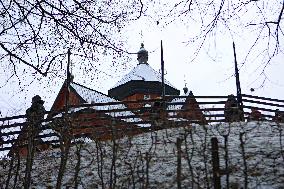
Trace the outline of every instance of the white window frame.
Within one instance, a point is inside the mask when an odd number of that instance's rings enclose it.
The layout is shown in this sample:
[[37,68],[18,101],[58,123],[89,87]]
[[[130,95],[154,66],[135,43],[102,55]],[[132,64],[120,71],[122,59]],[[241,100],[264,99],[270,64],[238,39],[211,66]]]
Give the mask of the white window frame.
[[144,94],[144,100],[149,100],[150,99],[150,95],[148,94]]

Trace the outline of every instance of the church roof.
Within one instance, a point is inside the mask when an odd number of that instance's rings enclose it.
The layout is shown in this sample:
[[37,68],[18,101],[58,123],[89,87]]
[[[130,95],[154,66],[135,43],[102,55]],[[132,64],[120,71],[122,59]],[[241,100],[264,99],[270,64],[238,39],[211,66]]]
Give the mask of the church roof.
[[[130,81],[155,81],[162,82],[161,75],[161,74],[156,71],[148,64],[142,63],[144,64],[139,64],[131,71],[123,77],[120,81],[115,84],[112,88],[115,88],[124,84]],[[176,89],[171,83],[166,80],[165,79],[165,84],[168,85],[173,88]]]
[[[120,102],[120,101],[114,99],[106,95],[95,90],[93,90],[79,84],[71,82],[70,85],[77,93],[79,95],[89,104],[101,103]],[[120,103],[120,104],[108,105],[95,105],[90,108],[92,108],[96,110],[121,110],[123,111],[119,111],[115,112],[107,113],[106,114],[111,116],[115,118],[115,117],[126,116],[132,116],[136,115],[132,112],[127,110],[125,111],[122,110],[128,108],[124,104]],[[133,117],[135,118],[122,118],[121,120],[132,123],[144,121],[142,119]],[[137,124],[138,126],[143,127],[148,127],[151,125],[147,124]],[[83,108],[76,108],[72,111],[77,112],[75,111],[79,111]]]
[[79,95],[83,98],[83,100],[90,104],[93,103],[101,103],[114,102],[118,102],[118,101],[102,93],[95,90],[91,89],[79,84],[72,82],[71,81],[70,85],[77,93]]
[[[84,101],[89,104],[100,103],[116,102],[120,102],[120,101],[108,96],[108,95],[102,93],[95,90],[91,89],[79,84],[72,82],[71,81],[70,85]],[[192,92],[190,91],[189,91],[185,94],[181,96],[185,96],[182,98],[180,97],[172,99],[167,108],[167,110],[180,110],[184,106],[185,102],[188,97],[192,96]],[[99,110],[106,110],[116,109],[124,109],[127,107],[123,104],[118,104],[118,105],[98,106],[96,106],[96,109]],[[133,114],[132,112],[128,112],[127,114]],[[173,104],[175,103],[181,103],[179,104]],[[146,65],[144,64],[139,64],[142,65]]]

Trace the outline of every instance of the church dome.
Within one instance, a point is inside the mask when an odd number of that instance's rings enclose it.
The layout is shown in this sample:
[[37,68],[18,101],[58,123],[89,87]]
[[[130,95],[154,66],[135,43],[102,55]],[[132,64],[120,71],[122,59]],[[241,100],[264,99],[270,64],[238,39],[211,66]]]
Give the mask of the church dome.
[[[121,80],[116,83],[108,92],[109,96],[119,100],[122,100],[130,96],[137,94],[149,94],[161,95],[162,89],[162,79],[161,74],[153,69],[148,63],[148,51],[144,49],[144,45],[142,42],[140,50],[137,53],[137,59],[139,64],[135,67],[127,74],[123,76]],[[170,81],[165,80],[165,95],[179,95],[180,91],[169,82]]]

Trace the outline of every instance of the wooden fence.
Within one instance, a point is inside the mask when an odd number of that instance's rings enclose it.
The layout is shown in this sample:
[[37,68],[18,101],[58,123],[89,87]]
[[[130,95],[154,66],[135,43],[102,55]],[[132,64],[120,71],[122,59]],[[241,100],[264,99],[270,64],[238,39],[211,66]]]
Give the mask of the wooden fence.
[[[8,188],[34,185],[30,181],[31,175],[23,177],[20,172],[31,173],[32,165],[40,170],[33,179],[34,183],[41,183],[41,173],[50,172],[45,169],[49,166],[40,166],[45,161],[54,161],[59,168],[56,183],[57,188],[61,187],[61,182],[67,186],[74,187],[79,185],[79,180],[88,177],[85,172],[80,176],[79,172],[90,167],[95,167],[99,177],[91,176],[95,183],[104,188],[126,187],[125,182],[129,187],[148,188],[162,186],[166,188],[184,188],[188,187],[205,188],[229,188],[240,187],[247,188],[259,186],[266,184],[277,187],[284,181],[281,177],[284,157],[283,148],[283,124],[273,122],[274,113],[284,111],[284,101],[280,100],[248,95],[243,95],[243,104],[245,121],[248,120],[252,108],[257,108],[262,114],[262,120],[269,121],[263,125],[252,122],[230,123],[225,124],[224,107],[228,96],[194,96],[200,108],[193,109],[181,107],[184,103],[183,97],[177,96],[175,101],[168,100],[165,104],[160,100],[152,100],[132,102],[118,102],[80,105],[70,107],[68,112],[46,112],[45,118],[36,131],[35,140],[43,142],[35,144],[44,149],[45,144],[60,152],[59,156],[51,153],[52,157],[39,153],[34,156],[28,156],[22,161],[17,150],[15,156],[12,150],[16,148],[24,149],[29,146],[28,124],[25,115],[1,118],[1,139],[0,152],[2,156],[0,162],[4,169],[0,174],[0,184]],[[183,113],[202,111],[206,121],[195,119],[186,119]],[[93,139],[95,147],[78,152],[78,144],[85,143],[87,139]],[[74,183],[67,183],[63,178],[65,168],[68,177],[70,177],[68,167],[75,170]],[[81,159],[90,160],[90,166],[80,168]],[[74,146],[73,150],[67,150],[68,139]],[[143,107],[135,108],[127,108],[129,104],[136,104]],[[169,164],[174,165],[164,170],[165,174],[159,169]],[[119,157],[123,161],[119,164],[114,164]],[[154,105],[156,103],[161,105],[157,107],[143,105],[148,104]],[[3,159],[9,152],[12,157]],[[141,134],[138,138],[128,136]],[[167,182],[157,179],[162,176]],[[263,136],[270,139],[263,142]],[[78,156],[77,161],[71,159]],[[24,162],[31,162],[29,166]],[[74,166],[72,162],[78,162]],[[54,181],[50,186],[54,187]],[[127,182],[122,179],[128,178]],[[155,174],[160,174],[157,178]]]
[[[192,111],[202,111],[206,119],[206,123],[216,123],[225,122],[224,113],[224,106],[228,96],[194,96],[200,108],[199,110],[188,109],[184,108],[175,108],[184,105],[184,102],[173,102],[167,101],[165,104],[166,117],[155,117],[156,113],[152,107],[129,108],[123,105],[145,104],[161,102],[161,100],[130,101],[122,102],[101,103],[93,104],[86,104],[70,107],[69,112],[67,116],[72,117],[77,112],[83,109],[94,109],[100,116],[85,118],[77,118],[76,122],[84,121],[85,125],[76,126],[77,128],[86,129],[91,126],[88,123],[98,122],[103,124],[96,124],[96,129],[101,129],[101,132],[111,132],[112,128],[113,127],[103,122],[111,119],[124,125],[130,125],[141,126],[136,129],[140,129],[142,133],[155,129],[162,129],[168,127],[174,127],[192,123],[199,123],[200,120],[190,120],[182,118],[179,114],[180,113]],[[284,111],[284,100],[281,100],[268,98],[249,95],[242,95],[245,119],[249,117],[252,108],[256,108],[261,111],[263,120],[272,121],[274,115],[277,110]],[[9,150],[11,148],[12,144],[16,142],[19,135],[26,124],[26,116],[23,115],[1,118],[0,119],[0,152]],[[40,137],[41,139],[45,139],[46,143],[59,143],[56,132],[47,132],[54,128],[50,123],[67,115],[63,112],[47,112],[42,124],[41,130],[44,131]],[[171,98],[179,99],[186,98],[186,96],[176,96]],[[161,124],[157,126],[157,119],[161,120]],[[85,111],[84,114],[89,114],[94,112]],[[135,128],[129,127],[129,131]],[[166,108],[170,106],[174,108]],[[154,129],[151,125],[155,125]],[[79,133],[76,137],[80,137]],[[146,111],[148,113],[143,115]]]

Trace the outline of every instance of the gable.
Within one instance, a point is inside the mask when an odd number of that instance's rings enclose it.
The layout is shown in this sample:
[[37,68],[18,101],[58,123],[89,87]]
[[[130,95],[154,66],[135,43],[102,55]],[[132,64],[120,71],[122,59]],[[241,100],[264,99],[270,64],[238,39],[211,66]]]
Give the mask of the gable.
[[[66,87],[66,83],[64,82],[53,104],[50,111],[52,112],[54,111],[58,111],[62,110],[65,106],[66,98],[67,89]],[[78,105],[86,102],[76,91],[75,89],[70,86],[69,97],[69,104],[72,105]]]
[[[69,100],[69,105],[79,105],[85,103],[91,104],[92,103],[98,103],[115,102],[115,99],[112,98],[104,94],[92,89],[86,87],[77,83],[73,82],[70,83]],[[57,111],[61,110],[65,107],[66,95],[67,90],[66,87],[66,83],[64,82],[52,106],[51,111]]]

